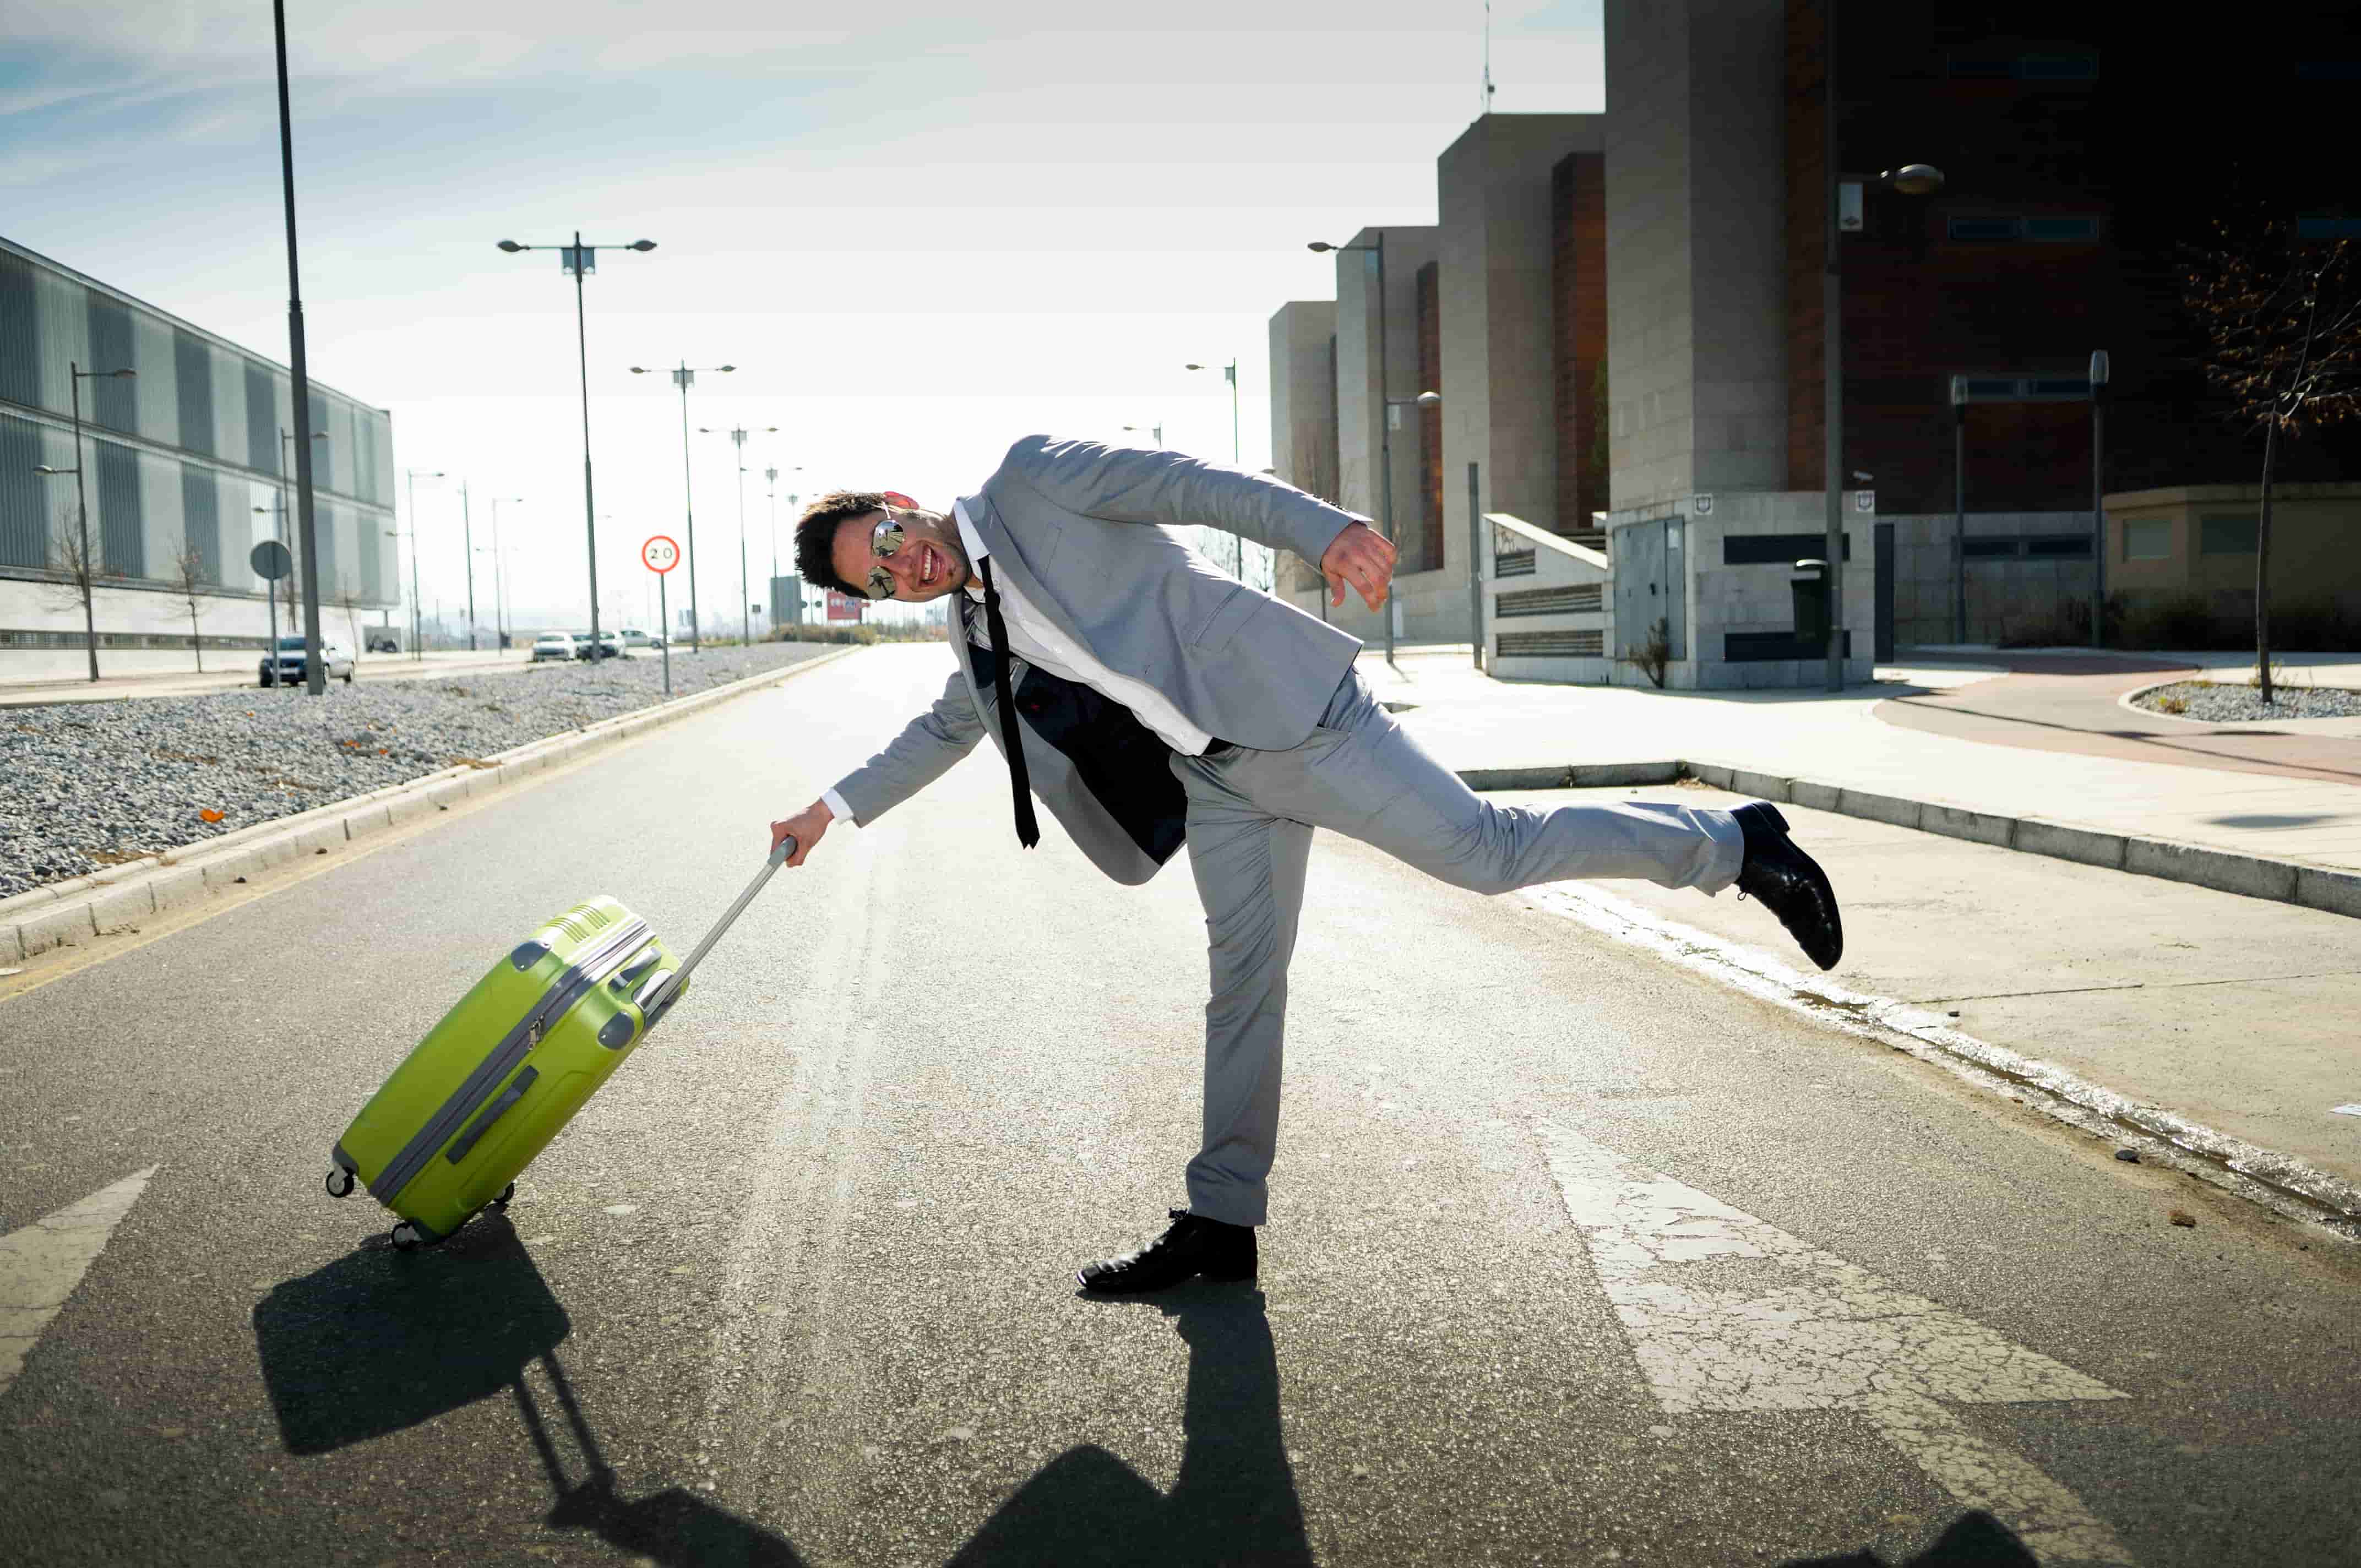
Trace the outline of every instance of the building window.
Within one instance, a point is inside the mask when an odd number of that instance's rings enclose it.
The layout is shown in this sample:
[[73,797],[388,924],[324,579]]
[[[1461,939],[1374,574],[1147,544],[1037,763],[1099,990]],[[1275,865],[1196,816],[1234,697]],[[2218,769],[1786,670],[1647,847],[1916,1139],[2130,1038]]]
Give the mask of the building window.
[[2096,81],[2099,77],[2100,60],[2096,53],[1986,54],[1961,54],[1949,55],[1946,64],[1947,76],[1952,80],[2054,82]]
[[2026,555],[2037,558],[2089,559],[2092,553],[2091,535],[2082,533],[2029,536],[2026,541]]
[[1955,216],[1948,218],[1947,230],[1949,239],[1959,241],[2011,241],[2022,237],[2022,221],[2015,217]]
[[2167,520],[2127,521],[2123,526],[2124,561],[2163,561],[2170,558],[2170,522]]
[[1966,538],[1960,543],[1964,559],[2015,558],[2020,554],[2021,541],[2015,537]]
[[2048,243],[2095,241],[2100,236],[2100,219],[2092,215],[2056,216],[2050,215],[1981,214],[1950,216],[1947,220],[1947,235],[1951,241],[2002,242],[2025,241]]
[[[1747,565],[1773,565],[1791,567],[1798,559],[1823,559],[1826,552],[1826,533],[1807,533],[1745,535],[1725,534],[1722,540],[1722,563],[1725,566]],[[1849,532],[1843,538],[1844,559],[1851,559],[1851,538]]]
[[2200,555],[2217,555],[2255,554],[2257,548],[2257,519],[2253,515],[2202,516],[2200,530]]

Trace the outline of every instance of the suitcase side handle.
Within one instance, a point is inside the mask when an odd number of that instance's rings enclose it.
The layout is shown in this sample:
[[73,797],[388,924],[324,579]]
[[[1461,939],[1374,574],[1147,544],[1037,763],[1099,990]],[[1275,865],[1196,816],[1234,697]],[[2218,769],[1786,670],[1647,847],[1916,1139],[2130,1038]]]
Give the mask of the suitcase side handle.
[[796,849],[797,840],[791,835],[783,838],[767,857],[764,864],[725,913],[692,951],[687,959],[667,976],[660,977],[639,1001],[647,1027],[652,1029],[677,997],[697,965]]
[[538,1069],[527,1066],[507,1088],[450,1146],[446,1152],[446,1160],[455,1165],[459,1164],[490,1127],[518,1102],[539,1076]]

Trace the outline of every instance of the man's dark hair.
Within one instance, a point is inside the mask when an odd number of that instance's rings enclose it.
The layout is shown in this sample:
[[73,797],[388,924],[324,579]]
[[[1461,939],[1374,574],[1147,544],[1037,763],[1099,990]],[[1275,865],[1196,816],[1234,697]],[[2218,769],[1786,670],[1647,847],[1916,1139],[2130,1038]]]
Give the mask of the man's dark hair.
[[795,527],[796,556],[798,569],[807,583],[860,598],[867,598],[866,586],[847,583],[837,575],[833,561],[833,546],[838,528],[844,520],[885,509],[889,503],[884,492],[836,492],[822,496],[807,507]]

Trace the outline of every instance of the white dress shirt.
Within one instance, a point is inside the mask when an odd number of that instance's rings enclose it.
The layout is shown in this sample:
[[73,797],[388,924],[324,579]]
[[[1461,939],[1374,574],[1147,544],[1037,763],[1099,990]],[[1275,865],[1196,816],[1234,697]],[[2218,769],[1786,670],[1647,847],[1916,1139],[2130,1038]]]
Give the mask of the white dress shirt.
[[[1008,584],[995,584],[1009,646],[1006,652],[1056,676],[1084,684],[1125,707],[1174,751],[1185,755],[1202,755],[1213,738],[1190,722],[1170,700],[1144,682],[1115,673],[1063,632]],[[955,501],[953,516],[972,570],[978,571],[989,551],[973,526],[961,501]],[[850,819],[851,813],[832,787],[820,797],[838,821]],[[980,583],[964,590],[980,605],[984,596]]]

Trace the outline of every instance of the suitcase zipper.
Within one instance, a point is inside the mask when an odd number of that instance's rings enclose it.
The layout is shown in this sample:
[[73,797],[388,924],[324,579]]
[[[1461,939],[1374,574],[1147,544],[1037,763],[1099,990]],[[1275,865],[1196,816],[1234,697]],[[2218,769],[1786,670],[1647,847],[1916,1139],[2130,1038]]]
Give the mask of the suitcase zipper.
[[562,973],[549,992],[500,1042],[368,1187],[372,1195],[388,1207],[542,1039],[549,1029],[586,994],[653,938],[648,923],[635,918],[605,938]]

